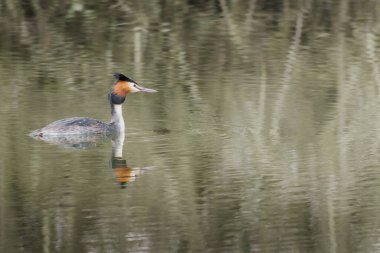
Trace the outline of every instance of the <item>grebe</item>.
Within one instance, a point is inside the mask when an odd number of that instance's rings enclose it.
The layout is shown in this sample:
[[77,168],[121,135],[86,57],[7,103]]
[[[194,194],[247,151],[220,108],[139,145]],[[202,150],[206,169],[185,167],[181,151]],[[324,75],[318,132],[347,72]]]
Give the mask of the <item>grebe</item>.
[[111,108],[111,119],[110,123],[105,123],[99,120],[90,118],[82,117],[65,118],[51,123],[44,127],[36,130],[31,133],[31,136],[38,137],[73,135],[82,135],[105,134],[115,134],[124,135],[125,127],[122,112],[122,105],[124,102],[127,94],[139,92],[158,92],[152,89],[141,87],[133,80],[120,73],[115,73],[114,76],[116,80],[111,89],[108,96]]

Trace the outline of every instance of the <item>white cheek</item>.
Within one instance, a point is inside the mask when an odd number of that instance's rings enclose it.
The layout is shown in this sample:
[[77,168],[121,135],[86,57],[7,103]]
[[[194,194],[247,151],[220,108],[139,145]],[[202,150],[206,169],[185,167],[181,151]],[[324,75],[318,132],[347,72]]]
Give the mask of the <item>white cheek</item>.
[[130,91],[132,93],[139,92],[140,90],[134,87],[134,85],[129,85]]

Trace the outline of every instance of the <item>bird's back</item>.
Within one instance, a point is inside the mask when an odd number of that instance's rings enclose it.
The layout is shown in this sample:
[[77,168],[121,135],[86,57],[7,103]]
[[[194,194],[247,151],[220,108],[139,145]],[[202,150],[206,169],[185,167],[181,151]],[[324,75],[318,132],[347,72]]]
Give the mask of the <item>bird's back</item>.
[[33,136],[41,136],[51,135],[49,136],[58,135],[83,135],[100,134],[107,133],[110,129],[110,125],[99,120],[91,118],[81,117],[75,117],[71,118],[67,118],[55,121],[51,123],[43,128],[35,130],[30,134]]

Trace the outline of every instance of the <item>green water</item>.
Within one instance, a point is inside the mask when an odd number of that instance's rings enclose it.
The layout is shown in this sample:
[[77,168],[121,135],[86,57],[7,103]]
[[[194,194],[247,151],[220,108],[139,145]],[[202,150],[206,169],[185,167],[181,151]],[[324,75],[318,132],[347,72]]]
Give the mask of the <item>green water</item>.
[[[380,221],[380,110],[379,21],[380,7],[377,1],[249,1],[94,1],[4,1],[0,4],[0,252],[338,252],[378,252]],[[110,111],[107,96],[115,71],[124,73],[143,85],[160,91],[153,94],[130,94],[123,109],[126,123],[126,140],[83,140],[79,143],[38,141],[26,135],[30,132],[60,118],[83,116],[109,121]],[[113,158],[118,151],[123,158]]]

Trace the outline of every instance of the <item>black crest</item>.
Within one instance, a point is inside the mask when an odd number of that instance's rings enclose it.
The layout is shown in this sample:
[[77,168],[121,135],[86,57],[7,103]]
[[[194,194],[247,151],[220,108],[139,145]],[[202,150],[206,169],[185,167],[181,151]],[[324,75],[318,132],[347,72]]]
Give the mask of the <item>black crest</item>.
[[126,81],[136,83],[135,81],[128,77],[120,73],[116,72],[115,74],[114,72],[114,76],[117,80],[122,81]]

